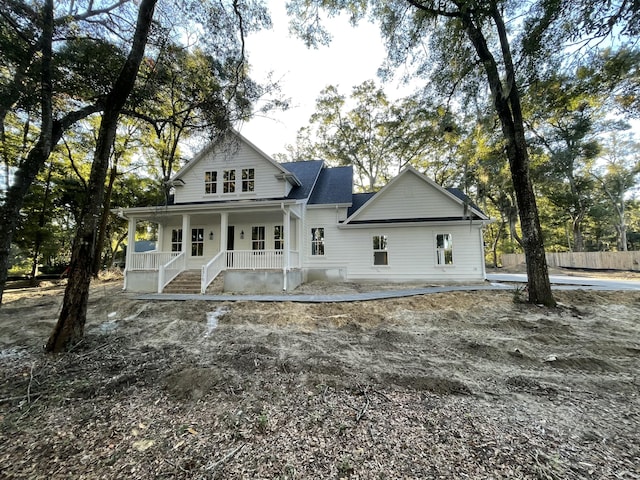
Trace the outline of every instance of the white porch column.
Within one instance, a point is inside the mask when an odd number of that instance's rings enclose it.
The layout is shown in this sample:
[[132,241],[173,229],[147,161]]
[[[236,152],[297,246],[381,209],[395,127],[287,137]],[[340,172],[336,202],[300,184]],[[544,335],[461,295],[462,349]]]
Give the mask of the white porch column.
[[135,239],[136,221],[135,217],[129,217],[128,221],[127,244],[125,261],[124,274],[123,290],[126,291],[128,286],[127,277],[127,271],[131,268],[132,256],[135,250]]
[[290,212],[290,208],[284,208],[283,220],[284,252],[284,259],[283,270],[286,272],[290,267],[291,236],[290,233],[290,223],[291,217]]
[[220,251],[222,252],[226,251],[228,246],[227,243],[228,218],[228,212],[224,212],[220,214],[220,241],[219,243],[220,247]]
[[131,265],[132,260],[132,256],[135,251],[135,238],[137,218],[133,217],[129,217],[127,245],[125,264],[125,270],[129,269]]
[[164,252],[164,226],[162,223],[158,223],[157,236],[157,243],[156,250],[160,252]]
[[189,252],[187,247],[191,240],[190,221],[190,215],[186,214],[183,214],[182,219],[182,245],[181,252],[184,252],[188,256]]

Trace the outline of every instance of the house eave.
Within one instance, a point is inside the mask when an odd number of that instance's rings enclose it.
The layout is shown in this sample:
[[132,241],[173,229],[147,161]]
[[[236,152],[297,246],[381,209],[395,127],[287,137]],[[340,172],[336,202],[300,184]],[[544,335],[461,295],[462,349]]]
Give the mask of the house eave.
[[247,211],[252,210],[257,211],[267,209],[280,209],[283,205],[292,206],[304,203],[300,200],[282,199],[275,199],[266,201],[247,200],[243,200],[223,202],[203,202],[183,204],[178,204],[162,206],[122,208],[112,208],[111,212],[123,218],[142,216],[161,216],[174,214],[212,212],[227,212],[237,210]]
[[333,208],[349,208],[351,205],[351,203],[321,204],[311,204],[307,203],[306,207],[309,209]]
[[491,219],[428,219],[413,219],[410,218],[406,219],[376,220],[353,221],[349,222],[345,221],[338,224],[338,228],[343,229],[373,228],[378,227],[389,227],[393,228],[402,227],[410,227],[433,226],[437,227],[448,226],[483,226],[493,222]]

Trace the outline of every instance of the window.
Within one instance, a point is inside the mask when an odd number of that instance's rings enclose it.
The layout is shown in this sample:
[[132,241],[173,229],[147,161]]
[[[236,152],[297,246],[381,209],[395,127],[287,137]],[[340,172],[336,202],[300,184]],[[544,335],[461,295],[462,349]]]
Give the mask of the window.
[[217,171],[206,171],[205,174],[205,194],[215,194],[217,191]]
[[311,228],[311,255],[325,255],[324,234],[324,228],[320,227],[321,228]]
[[191,256],[203,256],[204,238],[204,228],[193,228],[191,235]]
[[225,170],[223,173],[223,193],[234,193],[235,189],[236,171],[234,170]]
[[281,225],[276,225],[274,228],[274,249],[277,250],[282,250],[284,247],[284,233],[283,226]]
[[253,168],[247,169],[242,169],[242,192],[254,192],[254,180],[255,172]]
[[453,265],[452,242],[452,238],[451,234],[436,234],[436,261],[437,265]]
[[374,235],[373,238],[373,265],[388,265],[387,239],[386,235]]
[[178,252],[182,251],[182,229],[172,229],[171,238],[171,251],[174,252]]
[[265,250],[265,226],[253,226],[252,229],[252,250]]

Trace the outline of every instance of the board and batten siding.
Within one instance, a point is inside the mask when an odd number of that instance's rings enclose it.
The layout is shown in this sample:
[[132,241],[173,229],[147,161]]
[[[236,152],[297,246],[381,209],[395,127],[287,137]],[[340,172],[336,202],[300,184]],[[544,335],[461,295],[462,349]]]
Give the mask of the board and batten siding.
[[[207,153],[204,158],[200,158],[180,179],[184,181],[184,185],[176,185],[175,192],[175,203],[204,202],[208,201],[271,198],[278,198],[286,196],[291,189],[291,185],[283,179],[275,178],[281,171],[249,146],[241,141],[232,154],[218,153],[214,150]],[[242,172],[244,168],[255,168],[254,192],[242,192]],[[223,193],[223,171],[236,169],[236,191],[232,193]],[[217,171],[217,194],[205,194],[205,175],[206,171]]]
[[[369,227],[349,228],[339,228],[335,220],[335,210],[328,209],[310,209],[305,220],[304,235],[304,266],[312,268],[326,268],[345,267],[348,280],[418,281],[422,280],[456,282],[484,280],[483,256],[480,227],[467,225],[433,226],[420,225],[408,226],[394,226],[374,225]],[[436,237],[438,233],[452,235],[453,243],[453,265],[441,266],[436,264]],[[389,264],[385,266],[373,264],[373,235],[387,235],[387,248]],[[311,230],[315,227],[325,227],[325,256],[311,256]]]

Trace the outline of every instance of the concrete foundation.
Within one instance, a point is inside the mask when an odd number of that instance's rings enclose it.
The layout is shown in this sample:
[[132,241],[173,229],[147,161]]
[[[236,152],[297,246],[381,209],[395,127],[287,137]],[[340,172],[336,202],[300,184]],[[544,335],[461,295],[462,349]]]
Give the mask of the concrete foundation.
[[141,270],[139,271],[130,271],[126,272],[126,291],[140,293],[156,293],[158,288],[158,271],[153,271]]
[[[224,284],[223,289],[225,292],[248,293],[281,293],[285,288],[284,275],[282,271],[227,270],[224,274]],[[291,291],[301,284],[303,280],[303,276],[301,270],[292,270],[287,273],[286,291]]]
[[347,273],[346,268],[326,268],[324,269],[306,269],[305,274],[304,282],[322,281],[325,282],[342,282],[346,281],[347,277]]

